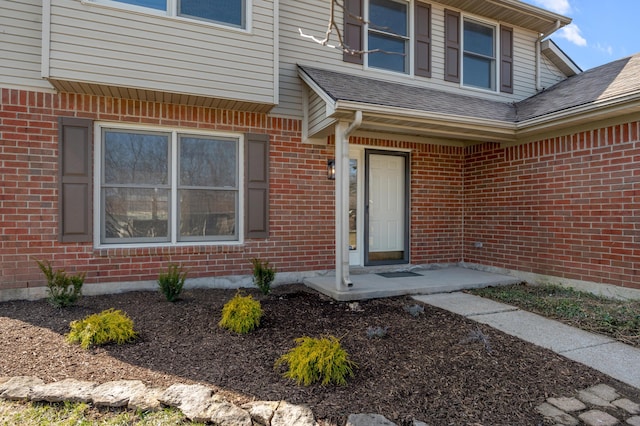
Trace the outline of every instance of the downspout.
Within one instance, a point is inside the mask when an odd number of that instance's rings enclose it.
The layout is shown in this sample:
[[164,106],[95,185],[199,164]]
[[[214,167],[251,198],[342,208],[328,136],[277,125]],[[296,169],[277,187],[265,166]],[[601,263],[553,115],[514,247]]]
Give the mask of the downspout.
[[359,110],[355,112],[354,121],[347,126],[346,122],[340,121],[336,124],[335,135],[335,165],[336,169],[335,210],[336,273],[336,290],[340,291],[347,287],[351,287],[352,283],[350,279],[349,262],[349,214],[348,210],[349,204],[349,136],[362,125],[362,111]]
[[556,20],[555,26],[552,30],[542,34],[536,39],[535,46],[536,57],[535,68],[535,86],[536,92],[540,92],[542,90],[541,83],[541,41],[548,36],[558,30],[561,26],[560,20]]

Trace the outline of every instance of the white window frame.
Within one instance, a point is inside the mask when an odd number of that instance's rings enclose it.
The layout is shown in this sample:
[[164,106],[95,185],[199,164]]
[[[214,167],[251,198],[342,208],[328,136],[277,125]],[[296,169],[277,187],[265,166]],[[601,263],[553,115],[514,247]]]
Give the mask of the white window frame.
[[134,12],[140,14],[156,16],[208,26],[215,26],[223,29],[234,30],[245,32],[250,32],[252,23],[252,8],[253,0],[240,0],[244,2],[244,8],[243,25],[238,26],[233,24],[223,22],[197,18],[188,16],[182,16],[177,14],[178,0],[167,0],[167,11],[125,3],[115,0],[81,0],[82,4],[96,5],[116,9]]
[[[136,125],[108,122],[95,122],[94,127],[94,162],[93,221],[94,247],[106,249],[117,248],[171,247],[182,246],[207,246],[240,245],[244,243],[244,206],[245,202],[244,179],[244,134],[240,133],[205,131],[188,128],[179,128],[162,126]],[[147,132],[170,133],[170,139],[171,167],[169,171],[170,177],[170,209],[169,213],[170,241],[166,242],[158,242],[106,243],[102,242],[102,229],[101,222],[103,213],[102,198],[102,164],[103,152],[102,129],[110,129]],[[188,135],[236,139],[238,144],[238,198],[236,227],[237,231],[237,240],[216,240],[178,241],[178,188],[178,134]]]
[[[500,24],[496,21],[491,21],[474,16],[471,15],[461,14],[460,31],[460,86],[466,88],[464,89],[476,90],[487,93],[499,93],[500,77]],[[464,85],[464,74],[465,70],[464,63],[465,52],[464,47],[464,34],[465,24],[467,21],[471,21],[475,23],[493,28],[494,34],[494,80],[493,82],[494,88],[483,88],[478,86]]]
[[409,43],[406,43],[407,48],[406,55],[406,66],[407,68],[405,72],[401,72],[378,67],[369,66],[369,54],[364,54],[364,65],[365,69],[373,70],[394,75],[410,76],[414,76],[414,57],[413,53],[415,40],[414,15],[414,0],[388,0],[399,3],[406,3],[407,7],[407,17],[408,21],[407,30],[408,35],[404,37],[374,29],[370,29],[369,23],[370,19],[369,15],[370,11],[370,0],[365,0],[363,5],[364,9],[364,38],[363,42],[364,46],[364,51],[368,53],[369,47],[369,32],[373,31],[379,34],[389,34],[398,38],[403,38]]

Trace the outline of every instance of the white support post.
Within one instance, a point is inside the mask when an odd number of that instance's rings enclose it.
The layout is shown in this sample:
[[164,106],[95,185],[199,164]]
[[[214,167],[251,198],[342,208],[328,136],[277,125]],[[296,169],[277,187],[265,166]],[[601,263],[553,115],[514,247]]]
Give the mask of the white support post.
[[336,125],[335,130],[335,166],[336,170],[335,183],[335,208],[336,260],[336,290],[340,291],[347,287],[351,287],[352,283],[350,279],[349,262],[349,172],[349,135],[360,126],[362,119],[362,115],[361,111],[356,111],[355,118],[351,124],[340,120]]

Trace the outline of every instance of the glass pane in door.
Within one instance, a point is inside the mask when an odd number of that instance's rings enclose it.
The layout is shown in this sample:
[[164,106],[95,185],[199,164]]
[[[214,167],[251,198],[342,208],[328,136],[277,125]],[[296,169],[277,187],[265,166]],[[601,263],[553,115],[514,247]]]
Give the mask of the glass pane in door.
[[357,250],[357,223],[358,201],[357,193],[358,189],[357,174],[357,159],[350,159],[349,166],[350,164],[349,171],[349,250],[353,251]]

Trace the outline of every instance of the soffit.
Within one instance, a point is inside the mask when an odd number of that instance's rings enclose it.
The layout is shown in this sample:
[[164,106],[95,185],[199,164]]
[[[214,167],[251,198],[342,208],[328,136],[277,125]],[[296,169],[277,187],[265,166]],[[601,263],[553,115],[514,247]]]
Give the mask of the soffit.
[[58,91],[109,97],[161,103],[195,106],[218,109],[240,110],[241,111],[261,113],[268,113],[275,105],[230,99],[217,98],[206,96],[190,94],[166,92],[124,87],[55,79],[47,79]]
[[540,34],[548,34],[557,29],[556,23],[560,23],[560,27],[570,24],[572,19],[516,0],[438,0],[438,3],[470,13],[478,15],[534,31]]

